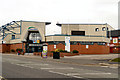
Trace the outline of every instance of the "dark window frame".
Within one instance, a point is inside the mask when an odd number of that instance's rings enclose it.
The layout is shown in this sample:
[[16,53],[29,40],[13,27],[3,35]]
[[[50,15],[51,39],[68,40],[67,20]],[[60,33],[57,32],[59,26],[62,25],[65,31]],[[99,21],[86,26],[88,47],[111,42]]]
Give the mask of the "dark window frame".
[[98,32],[99,30],[99,28],[95,28],[95,31]]
[[104,27],[103,26],[102,31],[105,31],[107,29]]
[[15,35],[12,35],[12,39],[15,39]]
[[85,31],[71,31],[71,35],[76,35],[85,36]]

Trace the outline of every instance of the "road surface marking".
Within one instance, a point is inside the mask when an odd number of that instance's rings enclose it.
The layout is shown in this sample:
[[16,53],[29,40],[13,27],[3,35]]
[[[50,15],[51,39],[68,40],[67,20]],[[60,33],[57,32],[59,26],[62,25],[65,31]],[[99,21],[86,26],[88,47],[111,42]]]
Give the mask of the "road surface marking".
[[75,69],[73,68],[39,68],[42,69]]
[[37,65],[48,66],[50,64],[36,64],[32,63],[34,64],[28,64],[31,65]]
[[81,75],[78,73],[69,73],[66,75]]
[[66,75],[66,74],[58,72],[50,71],[49,72],[58,74],[65,75]]
[[27,66],[27,65],[15,64],[17,65],[30,68],[34,68],[35,67]]
[[108,67],[111,68],[117,69],[119,67]]
[[67,76],[77,78],[84,78],[82,77],[75,76],[69,75],[68,74],[70,73],[67,74],[59,72],[49,71],[49,72],[58,74]]
[[104,74],[108,75],[109,74],[109,75],[113,73],[85,73],[85,74],[96,75],[103,74],[106,75]]

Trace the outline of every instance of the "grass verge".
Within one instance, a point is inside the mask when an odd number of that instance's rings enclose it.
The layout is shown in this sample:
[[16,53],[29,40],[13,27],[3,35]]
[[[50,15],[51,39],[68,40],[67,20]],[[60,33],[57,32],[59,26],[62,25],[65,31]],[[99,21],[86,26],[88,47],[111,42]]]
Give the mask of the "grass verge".
[[120,62],[120,58],[116,58],[112,60],[110,61],[112,62]]

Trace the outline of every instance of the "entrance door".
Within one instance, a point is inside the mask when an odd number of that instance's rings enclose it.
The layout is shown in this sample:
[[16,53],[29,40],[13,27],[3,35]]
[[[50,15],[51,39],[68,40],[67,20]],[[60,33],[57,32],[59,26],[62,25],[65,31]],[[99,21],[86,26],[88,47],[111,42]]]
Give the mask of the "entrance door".
[[34,52],[38,52],[38,46],[35,46],[34,48]]
[[40,52],[42,51],[42,44],[41,39],[42,39],[40,34],[39,31],[29,31],[28,33],[26,47],[26,51],[27,53]]

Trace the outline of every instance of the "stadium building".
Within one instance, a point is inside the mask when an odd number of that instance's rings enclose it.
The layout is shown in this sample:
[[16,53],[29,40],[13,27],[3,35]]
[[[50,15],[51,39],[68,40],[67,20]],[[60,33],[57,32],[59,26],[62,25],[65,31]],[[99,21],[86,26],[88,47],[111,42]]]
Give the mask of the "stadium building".
[[42,22],[28,21],[24,21],[20,20],[22,21],[14,21],[5,25],[3,25],[0,29],[1,30],[0,33],[1,34],[0,39],[0,52],[5,53],[9,53],[12,51],[16,51],[16,49],[23,49],[23,52],[27,53],[42,52],[44,44],[45,45],[47,45],[47,51],[55,51],[53,50],[58,49],[66,50],[69,52],[73,52],[71,51],[75,50],[79,51],[79,54],[108,54],[110,50],[109,46],[110,40],[108,36],[108,31],[113,30],[114,30],[111,26],[106,23],[104,24],[87,24],[63,23],[57,23],[56,25],[60,27],[61,27],[61,34],[51,35],[49,35],[45,36],[46,30],[45,31],[46,26],[52,24],[49,22]]

